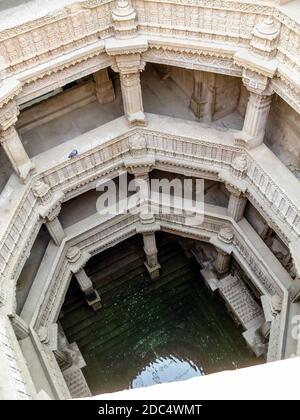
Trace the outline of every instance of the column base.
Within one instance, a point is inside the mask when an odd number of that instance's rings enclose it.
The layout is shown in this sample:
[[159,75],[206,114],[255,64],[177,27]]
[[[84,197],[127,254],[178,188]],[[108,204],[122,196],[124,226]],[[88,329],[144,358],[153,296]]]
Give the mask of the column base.
[[222,280],[225,277],[229,275],[230,271],[230,269],[227,269],[221,272],[216,270],[218,269],[214,268],[214,270],[216,274],[218,280]]
[[92,307],[93,310],[96,311],[102,308],[101,298],[100,297],[99,293],[95,290],[91,293],[92,294],[86,295],[86,300],[89,306]]
[[140,111],[138,111],[138,112],[130,114],[127,115],[127,120],[130,126],[145,126],[147,123],[146,118],[144,112]]
[[259,136],[257,137],[253,137],[243,131],[240,131],[234,134],[235,142],[236,145],[243,146],[248,149],[252,149],[262,144],[264,139],[264,135]]
[[24,183],[26,183],[30,174],[35,171],[35,165],[29,160],[28,162],[18,167],[19,174],[20,180]]
[[155,265],[157,266],[151,267],[145,262],[144,264],[150,276],[151,280],[158,280],[160,276],[160,271],[161,267],[160,264]]

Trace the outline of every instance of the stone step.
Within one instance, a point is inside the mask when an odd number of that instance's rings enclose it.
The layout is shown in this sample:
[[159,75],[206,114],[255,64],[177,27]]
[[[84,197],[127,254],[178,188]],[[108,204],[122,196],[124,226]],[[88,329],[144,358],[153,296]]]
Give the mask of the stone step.
[[63,375],[69,390],[72,398],[80,398],[91,397],[92,395],[84,376],[81,369],[75,366],[71,366],[70,368],[63,372]]
[[[114,304],[121,299],[123,301],[127,299],[133,299],[135,295],[145,293],[146,296],[152,289],[141,279],[133,278],[128,285],[128,290],[127,295],[120,296],[114,291],[110,291],[102,295],[104,314],[104,316],[100,310],[96,314],[91,311],[87,311],[86,307],[82,305],[83,299],[79,294],[79,302],[81,301],[82,308],[77,308],[76,318],[69,317],[65,320],[64,325],[65,330],[69,333],[73,327],[77,330],[82,321],[87,323],[88,326],[93,319],[98,323],[98,318],[105,319],[109,317],[110,309],[114,310]],[[176,288],[177,284],[183,280],[187,271],[187,267],[183,267],[182,270],[171,266],[167,273],[164,269],[162,280],[167,276],[168,281],[173,280],[173,287]],[[73,310],[69,310],[64,314],[69,314]],[[132,288],[134,291],[134,295],[132,295]],[[168,278],[172,275],[171,279]],[[123,289],[121,293],[124,293]]]
[[[82,328],[78,323],[75,327],[74,336],[79,344],[81,346],[85,345],[91,341],[95,340],[99,336],[104,336],[107,341],[111,333],[114,335],[116,331],[120,333],[125,326],[130,330],[131,318],[130,313],[121,313],[116,317],[116,308],[114,307],[110,310],[108,310],[104,319],[93,319],[91,324]],[[159,299],[153,299],[153,311],[149,314],[148,318],[155,319],[155,307],[162,304],[166,305],[166,313],[173,311],[168,303],[174,302],[174,296],[167,295]],[[176,300],[181,300],[181,294],[188,289],[184,283],[183,288],[181,284],[186,282],[186,278],[180,280],[180,284],[174,289],[174,294],[176,291]],[[73,338],[72,332],[68,331],[70,338]],[[139,317],[139,313],[134,318],[134,322]]]
[[245,285],[241,280],[229,274],[228,276],[219,281],[219,291],[221,295],[226,302],[229,307],[237,318],[243,327],[247,330],[252,328],[261,326],[264,321],[263,311],[259,304],[255,301],[250,292]]

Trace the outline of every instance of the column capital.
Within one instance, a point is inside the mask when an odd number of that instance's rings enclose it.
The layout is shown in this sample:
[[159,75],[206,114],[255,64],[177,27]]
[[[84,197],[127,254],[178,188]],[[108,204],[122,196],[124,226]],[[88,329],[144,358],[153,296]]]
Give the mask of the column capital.
[[247,89],[250,93],[250,97],[254,100],[266,101],[265,102],[271,101],[274,92],[271,86],[270,82],[270,78],[254,71],[248,69],[244,69],[242,77],[243,83]]
[[231,244],[233,241],[234,235],[232,229],[228,227],[225,227],[220,230],[218,234],[218,239],[224,243],[227,244]]
[[115,55],[114,65],[113,63],[111,67],[114,71],[119,73],[122,82],[128,85],[136,82],[135,77],[139,76],[139,73],[144,70],[145,66],[145,62],[142,58],[141,53],[145,51],[149,46],[142,43],[141,44],[137,44],[130,49],[124,55],[124,50],[114,50],[118,53],[114,54],[112,50],[107,46],[108,54]]
[[136,231],[137,233],[148,234],[150,235],[158,231],[160,231],[160,223],[156,221],[155,216],[151,213],[145,213],[141,212],[139,216],[140,216],[140,218],[139,222],[136,227]]
[[70,265],[72,273],[76,274],[82,269],[83,269],[91,257],[91,255],[87,252],[83,251],[83,252],[77,247],[70,247],[67,252],[66,257]]
[[227,190],[228,190],[230,194],[234,195],[236,197],[243,197],[244,195],[244,191],[240,189],[236,186],[232,184],[225,182],[225,186]]
[[38,179],[35,183],[32,188],[34,196],[36,197],[39,204],[40,204],[39,211],[40,217],[49,221],[53,221],[59,214],[61,210],[61,205],[64,198],[64,192],[58,192],[52,193],[49,185],[42,181]]

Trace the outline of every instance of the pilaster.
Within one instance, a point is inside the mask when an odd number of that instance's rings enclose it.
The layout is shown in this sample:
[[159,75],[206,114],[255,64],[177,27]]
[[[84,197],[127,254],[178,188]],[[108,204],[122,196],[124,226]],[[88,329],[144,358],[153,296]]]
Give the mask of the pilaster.
[[97,72],[93,75],[95,82],[95,90],[97,99],[100,104],[104,104],[112,102],[115,100],[115,94],[113,84],[109,76],[107,67]]

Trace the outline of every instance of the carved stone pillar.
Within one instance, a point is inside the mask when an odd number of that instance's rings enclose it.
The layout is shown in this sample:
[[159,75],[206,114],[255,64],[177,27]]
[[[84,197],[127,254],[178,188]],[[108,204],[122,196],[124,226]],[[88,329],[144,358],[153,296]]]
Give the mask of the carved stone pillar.
[[194,70],[194,85],[193,92],[190,103],[190,107],[194,113],[201,121],[208,122],[212,122],[215,106],[215,97],[216,93],[215,82],[215,75],[212,73]]
[[156,280],[158,279],[160,275],[160,271],[159,271],[161,267],[158,261],[158,251],[156,245],[156,241],[155,232],[146,232],[148,233],[143,233],[144,249],[144,250],[146,257],[146,261],[145,265],[149,273],[152,280]]
[[1,132],[0,139],[0,143],[9,159],[14,170],[21,180],[22,182],[26,182],[29,175],[35,167],[28,156],[26,152],[19,136],[14,126],[12,126],[6,130]]
[[229,216],[233,218],[236,222],[240,221],[243,217],[245,208],[247,203],[247,199],[241,191],[234,187],[229,184],[226,184],[226,189],[230,192],[230,196],[228,206],[227,212]]
[[95,73],[94,74],[95,86],[95,90],[98,101],[101,104],[109,103],[114,101],[115,99],[115,94],[113,84],[109,76],[107,67]]
[[215,262],[215,269],[219,277],[223,276],[229,272],[230,268],[231,251],[230,246],[233,240],[233,234],[230,228],[224,228],[220,230],[216,244],[215,244],[217,252],[217,256]]
[[63,228],[58,218],[58,216],[61,210],[61,204],[63,200],[64,195],[61,191],[54,194],[50,191],[50,187],[45,183],[41,181],[37,181],[33,187],[33,192],[39,203],[40,204],[39,209],[40,216],[43,220],[55,244],[58,246],[61,244],[65,236]]
[[158,249],[157,251],[155,232],[160,230],[160,225],[156,222],[154,216],[149,213],[147,214],[140,214],[140,223],[136,229],[137,233],[141,233],[143,235],[144,249],[146,260],[145,265],[147,269],[152,280],[157,280],[160,275],[160,269],[161,267],[158,261]]
[[79,248],[75,247],[71,247],[67,253],[67,258],[71,266],[71,271],[75,276],[81,289],[85,295],[86,300],[89,306],[95,311],[102,308],[101,299],[91,280],[87,275],[84,269],[87,262],[90,258],[90,254],[86,253],[82,253]]
[[136,124],[141,125],[145,125],[146,121],[143,106],[141,86],[140,77],[140,69],[134,73],[126,73],[120,72],[120,79],[124,110],[127,119],[130,125]]
[[250,94],[245,117],[243,129],[241,133],[237,137],[237,142],[245,145],[249,148],[253,148],[258,146],[262,144],[265,136],[266,126],[270,109],[272,97],[272,93],[268,94],[268,95],[256,93],[250,91]]
[[242,144],[249,148],[255,147],[261,144],[264,139],[266,126],[273,92],[270,86],[270,79],[272,79],[277,71],[278,63],[276,59],[277,48],[280,31],[280,24],[269,16],[255,26],[252,32],[252,37],[248,50],[244,49],[240,49],[235,55],[234,59],[236,64],[243,68],[243,81],[250,94],[242,132],[237,135],[236,139],[237,143]]
[[[143,109],[142,94],[140,79],[140,73],[144,67],[144,63],[141,58],[141,53],[147,50],[148,43],[146,38],[138,35],[137,30],[136,13],[134,9],[127,0],[118,0],[115,8],[112,12],[112,17],[115,34],[115,38],[108,39],[106,42],[106,50],[108,54],[115,57],[115,64],[111,67],[120,74],[120,81],[125,115],[130,125],[145,125],[146,121]],[[126,54],[123,53],[126,49]]]

